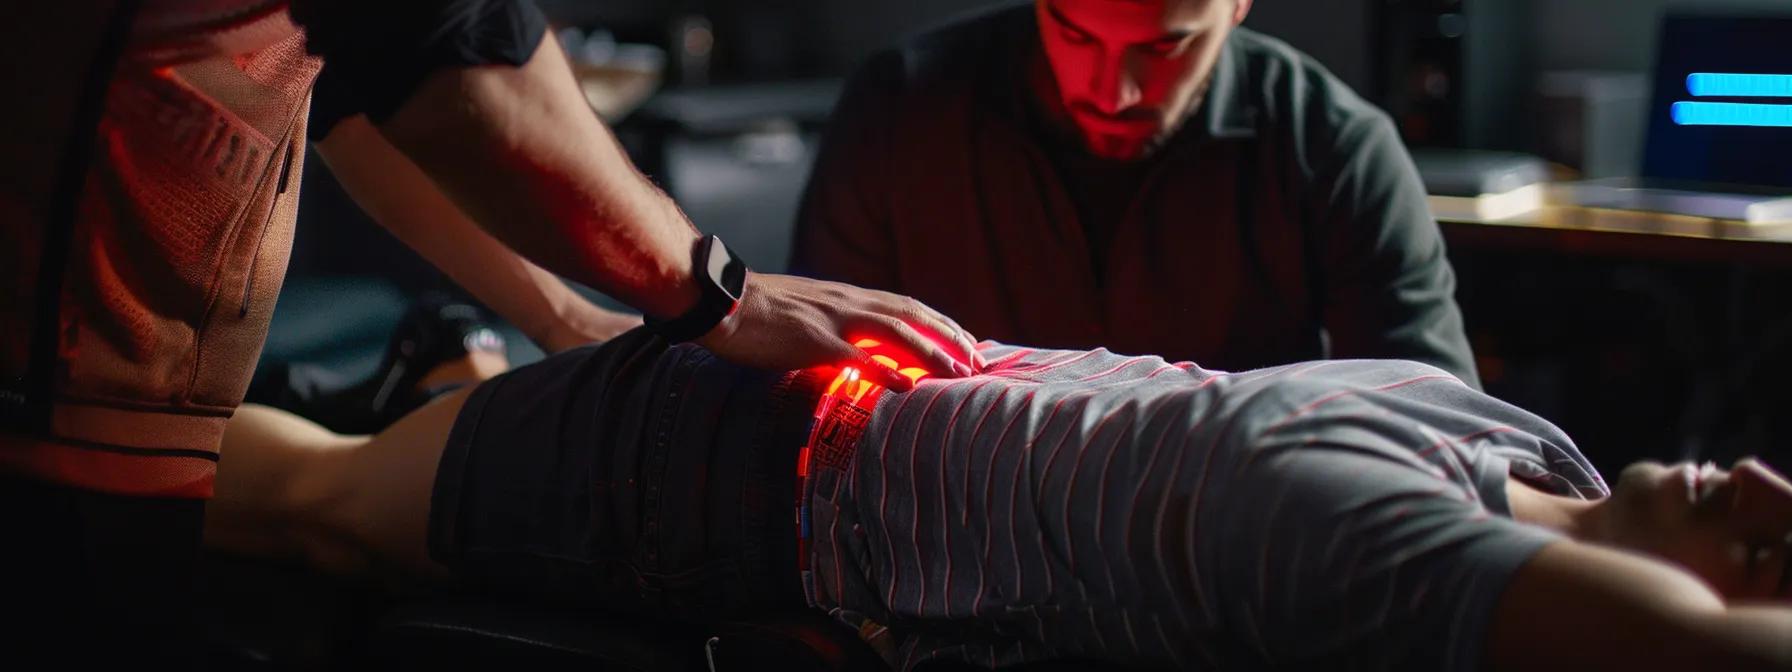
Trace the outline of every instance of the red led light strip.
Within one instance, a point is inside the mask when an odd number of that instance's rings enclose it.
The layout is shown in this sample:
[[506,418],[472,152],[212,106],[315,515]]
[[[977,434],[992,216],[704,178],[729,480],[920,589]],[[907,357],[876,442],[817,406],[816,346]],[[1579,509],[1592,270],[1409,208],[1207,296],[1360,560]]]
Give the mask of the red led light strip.
[[[864,378],[858,367],[842,367],[822,394],[815,407],[808,439],[799,452],[797,463],[796,514],[799,568],[806,572],[809,568],[809,545],[812,533],[809,503],[811,492],[810,478],[817,458],[823,464],[843,468],[850,462],[850,458],[877,402],[887,389]],[[886,346],[873,339],[859,339],[854,345],[870,354],[873,361],[893,369],[917,383],[931,375],[920,367],[903,367]]]

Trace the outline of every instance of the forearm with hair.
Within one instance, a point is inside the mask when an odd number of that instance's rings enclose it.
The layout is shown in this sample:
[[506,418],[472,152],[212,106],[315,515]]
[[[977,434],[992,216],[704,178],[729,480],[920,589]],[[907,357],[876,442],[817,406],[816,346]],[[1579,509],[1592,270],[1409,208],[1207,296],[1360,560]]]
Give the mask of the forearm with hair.
[[699,290],[692,278],[690,254],[698,234],[671,200],[634,169],[616,141],[587,105],[556,42],[549,34],[526,65],[446,69],[431,76],[380,130],[487,232],[547,269],[605,292],[651,315],[677,315],[696,302]]
[[545,350],[556,351],[613,335],[633,319],[597,307],[575,293],[551,273],[525,259],[475,225],[414,164],[390,145],[364,117],[343,120],[316,147],[342,186],[373,219],[523,331]]

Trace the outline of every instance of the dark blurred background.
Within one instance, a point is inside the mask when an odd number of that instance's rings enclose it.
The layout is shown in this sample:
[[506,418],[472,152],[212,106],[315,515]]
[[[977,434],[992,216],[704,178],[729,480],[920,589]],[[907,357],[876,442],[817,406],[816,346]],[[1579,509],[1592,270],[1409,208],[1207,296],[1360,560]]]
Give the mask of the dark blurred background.
[[[1792,428],[1779,410],[1792,401],[1783,381],[1789,369],[1791,263],[1774,256],[1735,260],[1718,253],[1689,258],[1580,249],[1488,246],[1451,238],[1463,305],[1488,391],[1562,424],[1607,471],[1636,458],[1728,460],[1743,453],[1786,454],[1779,439]],[[604,57],[614,44],[633,45],[633,61],[657,68],[654,94],[611,122],[636,162],[679,201],[700,228],[722,235],[759,270],[780,271],[808,163],[840,83],[868,54],[952,17],[998,4],[982,0],[539,0],[552,19],[596,45],[568,51]],[[1633,175],[1641,159],[1648,86],[1660,18],[1673,8],[1781,10],[1786,0],[1683,1],[1659,0],[1258,0],[1246,25],[1302,48],[1394,115],[1410,145],[1510,150],[1540,155],[1564,178]],[[370,369],[407,296],[448,283],[362,216],[314,158],[306,182],[292,273],[269,344],[269,356]],[[516,356],[525,360],[539,354],[517,337]],[[344,303],[344,290],[364,298]]]

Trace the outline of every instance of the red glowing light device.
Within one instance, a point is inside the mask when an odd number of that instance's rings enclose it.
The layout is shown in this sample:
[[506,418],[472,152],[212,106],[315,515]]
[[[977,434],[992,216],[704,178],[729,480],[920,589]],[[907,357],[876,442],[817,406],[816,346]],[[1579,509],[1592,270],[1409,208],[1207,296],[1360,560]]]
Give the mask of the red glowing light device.
[[[812,529],[808,504],[813,461],[819,458],[823,464],[843,468],[850,460],[851,453],[869,420],[873,409],[886,388],[864,378],[861,369],[855,366],[842,366],[825,390],[815,406],[809,437],[798,453],[796,498],[799,567],[806,572],[809,566],[808,547]],[[894,349],[876,339],[859,339],[853,344],[868,353],[873,361],[894,370],[916,383],[930,376],[931,372],[916,366],[905,366]]]

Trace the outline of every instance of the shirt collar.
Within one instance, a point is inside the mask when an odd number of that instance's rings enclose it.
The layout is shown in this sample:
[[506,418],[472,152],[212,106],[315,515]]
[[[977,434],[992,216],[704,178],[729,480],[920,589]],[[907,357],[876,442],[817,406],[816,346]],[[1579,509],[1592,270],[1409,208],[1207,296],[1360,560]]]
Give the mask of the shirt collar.
[[1195,116],[1179,135],[1195,132],[1208,139],[1248,139],[1256,137],[1258,111],[1255,99],[1249,95],[1247,65],[1240,43],[1240,28],[1235,28],[1222,47],[1206,96],[1196,111]]

